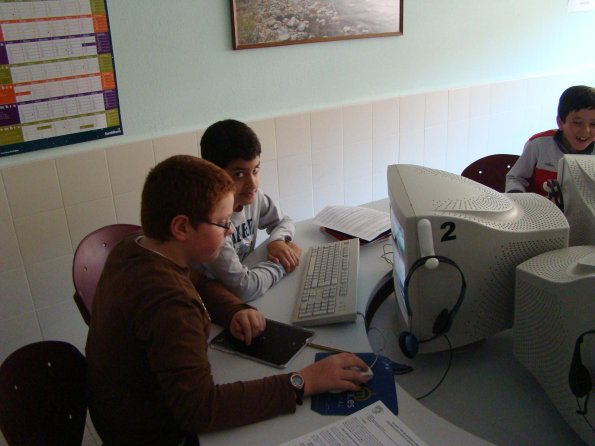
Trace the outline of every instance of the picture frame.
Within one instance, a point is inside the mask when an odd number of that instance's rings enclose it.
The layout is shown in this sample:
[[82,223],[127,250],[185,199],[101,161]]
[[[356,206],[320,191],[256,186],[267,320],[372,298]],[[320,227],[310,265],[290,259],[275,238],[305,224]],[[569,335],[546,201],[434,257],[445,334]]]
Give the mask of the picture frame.
[[403,34],[403,0],[230,0],[233,41],[233,49],[237,50],[286,45],[378,37],[399,36]]

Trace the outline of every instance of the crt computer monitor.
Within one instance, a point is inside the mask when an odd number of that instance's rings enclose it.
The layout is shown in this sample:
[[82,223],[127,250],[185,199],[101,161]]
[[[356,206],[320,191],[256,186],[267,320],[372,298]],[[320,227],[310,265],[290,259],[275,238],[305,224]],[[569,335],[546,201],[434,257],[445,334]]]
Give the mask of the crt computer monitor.
[[[595,425],[595,407],[592,396],[595,391],[592,387],[595,382],[595,245],[570,247],[543,253],[524,262],[517,267],[515,285],[515,309],[513,338],[514,354],[536,379],[562,416],[587,444],[595,444],[595,433],[589,425]],[[570,385],[570,379],[580,380],[579,360],[591,382],[590,390],[587,384],[581,389],[582,384],[573,389]],[[591,396],[589,405],[586,397],[590,391]],[[580,339],[581,334],[594,331]],[[586,408],[586,414],[576,413]]]
[[[466,293],[447,333],[453,348],[473,343],[511,327],[513,320],[514,272],[517,265],[537,254],[568,246],[569,225],[558,207],[545,198],[533,193],[503,194],[467,178],[443,171],[414,165],[398,164],[389,166],[387,170],[393,252],[393,271],[395,290],[402,321],[419,341],[432,339],[437,315],[444,309],[452,310],[458,298],[462,280],[456,268],[447,263],[432,264],[415,269],[408,286],[408,308],[404,293],[405,280],[414,263],[423,256],[434,254],[448,258],[460,268],[466,283]],[[447,349],[448,345],[439,335],[437,339],[419,344],[419,353],[428,353]]]
[[595,244],[595,155],[564,155],[559,161],[557,178],[562,193],[564,212],[570,226],[570,237],[569,242],[570,246]]

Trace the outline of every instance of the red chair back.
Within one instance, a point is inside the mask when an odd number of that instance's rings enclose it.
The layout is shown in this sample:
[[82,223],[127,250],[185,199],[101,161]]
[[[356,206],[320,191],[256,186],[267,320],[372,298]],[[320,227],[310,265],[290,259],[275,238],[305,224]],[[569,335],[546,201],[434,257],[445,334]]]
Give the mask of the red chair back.
[[128,234],[141,230],[140,226],[129,224],[113,224],[101,228],[87,235],[79,244],[74,254],[73,269],[73,279],[75,290],[74,299],[80,312],[87,325],[90,323],[90,317],[95,290],[106,260],[110,252],[115,245]]
[[506,154],[496,154],[484,157],[477,160],[472,163],[464,169],[461,175],[465,177],[492,188],[500,192],[505,192],[506,175],[511,168],[515,163],[520,155]]

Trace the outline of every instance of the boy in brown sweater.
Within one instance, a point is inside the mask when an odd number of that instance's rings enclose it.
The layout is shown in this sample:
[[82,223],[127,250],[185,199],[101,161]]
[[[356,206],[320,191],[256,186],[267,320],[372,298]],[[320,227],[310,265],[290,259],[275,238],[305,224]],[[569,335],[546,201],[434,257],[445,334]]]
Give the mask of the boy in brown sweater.
[[294,412],[302,397],[335,389],[356,390],[368,379],[351,367],[368,368],[356,355],[340,354],[315,363],[297,373],[276,375],[252,381],[221,384],[214,384],[207,353],[211,321],[229,327],[233,335],[247,344],[265,328],[265,318],[261,313],[242,302],[222,285],[189,268],[191,264],[208,262],[216,258],[225,238],[230,235],[229,220],[233,210],[234,184],[225,172],[211,163],[195,157],[179,155],[161,162],[148,174],[142,194],[141,214],[142,232],[128,236],[113,249],[107,260],[95,294],[86,349],[89,379],[90,415],[97,431],[107,445],[178,445],[202,432],[249,424],[281,414]]

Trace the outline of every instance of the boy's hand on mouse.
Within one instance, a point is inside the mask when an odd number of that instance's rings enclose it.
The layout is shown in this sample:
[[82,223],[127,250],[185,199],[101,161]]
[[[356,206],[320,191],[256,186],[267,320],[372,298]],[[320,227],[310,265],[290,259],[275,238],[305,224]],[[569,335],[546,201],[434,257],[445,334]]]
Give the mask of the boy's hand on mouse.
[[269,260],[282,265],[288,274],[293,271],[299,265],[299,261],[301,254],[301,247],[290,241],[278,240],[271,242],[267,245],[268,257]]
[[[341,354],[332,355],[314,363],[300,371],[305,381],[305,396],[332,391],[355,391],[360,390],[361,386],[369,381],[372,377],[361,374],[361,371],[368,370],[368,366],[362,359],[355,355],[350,353],[339,353]],[[355,371],[351,368],[357,368]]]
[[231,321],[229,329],[232,335],[237,339],[243,342],[248,346],[251,345],[252,340],[264,331],[266,324],[266,320],[263,314],[254,309],[244,309],[235,313]]

